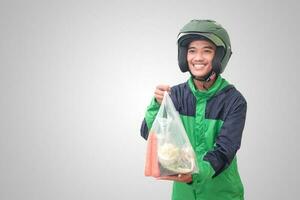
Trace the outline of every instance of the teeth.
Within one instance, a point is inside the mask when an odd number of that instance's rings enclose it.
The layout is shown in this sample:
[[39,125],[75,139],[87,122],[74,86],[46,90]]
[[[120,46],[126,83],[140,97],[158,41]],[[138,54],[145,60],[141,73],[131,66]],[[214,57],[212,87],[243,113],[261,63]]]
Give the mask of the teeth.
[[198,69],[202,68],[206,65],[202,64],[194,64],[194,66],[197,70]]

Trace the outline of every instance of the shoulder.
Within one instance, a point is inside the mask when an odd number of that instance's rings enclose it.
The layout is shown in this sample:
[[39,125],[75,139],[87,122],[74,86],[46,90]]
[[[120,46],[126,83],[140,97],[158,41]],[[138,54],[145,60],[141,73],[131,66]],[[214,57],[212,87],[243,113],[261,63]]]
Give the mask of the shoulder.
[[218,93],[213,96],[213,98],[226,98],[223,100],[234,101],[236,103],[241,103],[245,104],[247,103],[245,98],[242,94],[237,88],[237,87],[230,83],[229,81],[222,77],[222,79],[226,84],[226,86],[221,89]]
[[232,85],[229,85],[222,90],[224,90],[223,94],[225,98],[229,101],[230,101],[235,104],[247,104],[247,102],[245,98],[242,94],[236,87]]
[[238,89],[232,85],[228,85],[220,91],[210,99],[208,100],[206,110],[206,114],[207,118],[214,119],[220,119],[224,121],[227,117],[229,115],[232,113],[236,112],[236,110],[243,110],[243,112],[245,112],[247,108],[247,102],[245,98]]

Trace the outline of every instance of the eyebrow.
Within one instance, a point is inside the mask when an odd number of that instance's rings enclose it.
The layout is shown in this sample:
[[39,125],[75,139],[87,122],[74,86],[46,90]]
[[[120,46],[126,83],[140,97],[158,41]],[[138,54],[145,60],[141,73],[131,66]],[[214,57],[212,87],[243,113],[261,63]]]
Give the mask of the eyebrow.
[[[211,46],[205,46],[202,48],[207,48],[213,50],[215,49]],[[196,47],[192,46],[190,47],[187,48],[189,49],[196,49]]]

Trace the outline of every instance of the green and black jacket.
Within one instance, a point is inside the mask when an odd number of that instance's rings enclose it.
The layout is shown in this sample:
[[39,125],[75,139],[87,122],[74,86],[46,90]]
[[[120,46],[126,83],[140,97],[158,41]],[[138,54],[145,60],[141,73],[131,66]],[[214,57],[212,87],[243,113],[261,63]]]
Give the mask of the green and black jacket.
[[[172,87],[170,95],[175,107],[179,113],[188,136],[197,156],[197,161],[199,168],[199,173],[193,175],[193,183],[189,184],[174,182],[172,199],[177,200],[181,199],[188,200],[200,199],[215,200],[243,200],[243,186],[238,171],[236,157],[236,151],[240,148],[242,135],[246,117],[247,104],[245,99],[237,89],[219,75],[214,84],[206,91],[197,90],[191,77],[187,82]],[[147,108],[146,114],[141,127],[141,136],[146,139],[160,106],[153,97],[150,104]]]

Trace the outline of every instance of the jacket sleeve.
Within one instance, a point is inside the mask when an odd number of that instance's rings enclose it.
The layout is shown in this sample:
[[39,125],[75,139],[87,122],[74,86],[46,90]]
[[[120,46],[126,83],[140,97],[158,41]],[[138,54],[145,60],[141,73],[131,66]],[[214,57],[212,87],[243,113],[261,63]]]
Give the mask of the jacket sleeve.
[[151,128],[157,114],[160,107],[160,104],[153,98],[150,104],[147,108],[144,120],[143,120],[140,131],[142,137],[147,140],[149,132],[149,131]]
[[219,134],[216,139],[215,146],[213,150],[208,152],[204,157],[203,160],[208,161],[211,165],[215,172],[214,177],[220,174],[224,170],[228,167],[234,158],[238,149],[239,149],[241,144],[242,134],[244,128],[247,108],[247,104],[244,98],[241,98],[234,103],[227,116],[224,121]]

